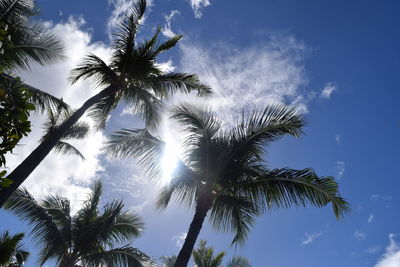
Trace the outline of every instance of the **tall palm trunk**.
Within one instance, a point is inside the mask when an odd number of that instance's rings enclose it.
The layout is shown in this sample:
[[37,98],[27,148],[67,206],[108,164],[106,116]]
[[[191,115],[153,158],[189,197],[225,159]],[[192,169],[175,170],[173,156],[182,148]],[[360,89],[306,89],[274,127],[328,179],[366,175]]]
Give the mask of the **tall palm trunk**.
[[201,205],[201,204],[196,206],[196,210],[184,243],[177,257],[174,267],[186,267],[188,263],[192,253],[195,244],[205,218],[209,209],[209,205]]
[[48,154],[57,143],[63,136],[66,131],[76,123],[91,106],[99,102],[103,98],[108,95],[114,93],[117,89],[117,87],[110,85],[94,96],[89,99],[72,115],[66,120],[51,134],[20,164],[7,176],[13,181],[11,185],[7,188],[2,188],[0,191],[0,207],[2,207],[6,201],[11,195],[26,179],[41,162]]

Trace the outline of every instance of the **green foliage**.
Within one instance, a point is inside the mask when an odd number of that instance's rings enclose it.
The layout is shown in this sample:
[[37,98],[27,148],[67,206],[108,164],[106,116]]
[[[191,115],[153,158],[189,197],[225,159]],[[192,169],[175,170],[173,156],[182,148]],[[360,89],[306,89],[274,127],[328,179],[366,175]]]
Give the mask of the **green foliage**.
[[32,95],[27,88],[23,86],[23,85],[19,78],[12,80],[0,78],[0,142],[0,166],[5,165],[6,161],[4,155],[8,152],[12,151],[22,137],[27,135],[31,130],[31,124],[29,120],[29,115],[30,111],[34,110],[35,106],[31,103],[30,99]]
[[200,240],[199,245],[197,249],[193,250],[192,254],[194,263],[196,267],[222,267],[222,261],[225,254],[224,252],[218,253],[215,257],[214,254],[214,248],[210,247],[206,247],[207,243],[208,242],[204,240]]
[[30,253],[23,248],[21,242],[24,236],[24,233],[19,233],[15,235],[11,235],[8,231],[6,231],[0,234],[0,266],[9,267],[17,267],[22,266],[27,259]]
[[52,258],[61,266],[77,266],[79,261],[83,266],[132,266],[142,267],[144,263],[151,263],[150,258],[138,249],[129,246],[113,247],[119,243],[126,242],[139,236],[144,224],[139,216],[132,212],[123,211],[123,201],[115,200],[105,205],[102,211],[98,208],[102,191],[101,183],[97,182],[78,213],[72,214],[69,200],[57,195],[51,195],[40,201],[35,200],[26,189],[18,189],[5,204],[5,208],[10,210],[19,217],[30,225],[31,229],[30,233],[40,249],[39,260],[40,266]]

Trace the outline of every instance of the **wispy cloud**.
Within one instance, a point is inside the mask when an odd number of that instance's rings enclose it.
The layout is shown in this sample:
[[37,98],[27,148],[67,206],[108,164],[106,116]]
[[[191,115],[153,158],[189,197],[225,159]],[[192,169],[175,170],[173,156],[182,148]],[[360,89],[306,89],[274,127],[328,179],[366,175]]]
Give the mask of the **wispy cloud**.
[[335,136],[335,140],[337,144],[341,144],[342,136],[341,134],[336,134]]
[[370,196],[370,200],[375,202],[376,201],[381,200],[388,201],[392,200],[393,197],[388,195],[384,195],[374,194]]
[[354,232],[354,236],[357,240],[362,241],[360,240],[365,240],[367,235],[366,233],[359,230],[357,230]]
[[202,16],[202,11],[203,9],[211,4],[210,0],[188,0],[194,13],[195,17],[195,18],[200,19]]
[[307,245],[312,243],[313,242],[322,235],[322,232],[317,232],[319,233],[313,233],[311,234],[305,233],[305,237],[301,243],[300,245]]
[[374,215],[372,214],[370,214],[368,218],[368,223],[371,223],[374,219]]
[[364,251],[367,253],[370,254],[375,254],[379,253],[380,249],[381,251],[381,246],[377,245],[375,246],[370,247]]
[[[205,47],[185,42],[180,46],[182,50],[181,65],[184,71],[198,74],[202,82],[207,83],[214,91],[213,97],[206,100],[206,104],[210,105],[225,121],[236,122],[238,114],[245,108],[249,110],[269,104],[285,103],[296,107],[299,112],[307,112],[307,106],[308,96],[302,92],[308,81],[304,69],[304,57],[307,52],[305,45],[297,40],[292,36],[272,36],[268,41],[245,48],[234,47],[225,43],[221,43],[212,47]],[[200,100],[192,98],[192,100],[197,102]],[[188,96],[183,97],[188,102]]]
[[165,20],[165,24],[162,30],[162,34],[167,37],[170,38],[171,38],[176,35],[172,30],[171,22],[174,17],[174,16],[182,14],[177,10],[172,10],[169,15],[166,15],[164,16]]
[[398,243],[394,240],[395,236],[394,234],[389,234],[389,237],[390,243],[385,252],[382,256],[380,260],[378,262],[374,267],[400,267],[400,248]]
[[321,98],[328,99],[330,98],[333,92],[337,90],[336,86],[331,83],[327,83],[324,87],[322,91],[321,92]]
[[345,162],[343,161],[337,161],[336,164],[337,173],[337,177],[338,179],[342,178],[345,172]]
[[176,246],[180,248],[181,248],[186,238],[187,234],[188,233],[179,233],[181,234],[172,237],[171,240],[175,241]]

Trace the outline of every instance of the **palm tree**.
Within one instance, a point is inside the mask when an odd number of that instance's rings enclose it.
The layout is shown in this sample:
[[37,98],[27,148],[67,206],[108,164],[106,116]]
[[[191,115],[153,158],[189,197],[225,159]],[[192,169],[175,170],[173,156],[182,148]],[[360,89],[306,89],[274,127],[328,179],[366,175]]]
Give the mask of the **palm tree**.
[[227,264],[227,267],[252,267],[252,266],[248,260],[247,258],[240,256],[233,256],[235,257],[231,258]]
[[0,234],[0,266],[9,267],[17,267],[22,266],[27,259],[30,253],[23,248],[21,241],[24,237],[24,233],[19,233],[15,235],[11,235],[8,231],[6,231]]
[[150,261],[149,257],[139,250],[128,245],[115,248],[115,244],[129,241],[130,239],[138,237],[143,226],[142,220],[133,212],[123,211],[123,201],[116,200],[105,205],[102,212],[98,211],[102,187],[98,181],[94,186],[91,193],[81,209],[75,214],[71,214],[71,208],[69,200],[57,195],[50,195],[42,201],[36,201],[26,189],[18,189],[6,203],[5,208],[11,211],[31,226],[31,234],[40,248],[39,262],[40,266],[51,259],[56,260],[58,266],[62,267],[81,266],[142,266],[142,263]]
[[206,247],[207,243],[208,242],[204,240],[200,240],[199,245],[199,247],[192,252],[193,260],[195,264],[196,267],[222,267],[222,261],[225,254],[226,253],[222,252],[218,253],[214,258],[214,249],[211,247]]
[[199,95],[206,95],[211,93],[210,88],[199,82],[197,76],[184,73],[163,73],[156,61],[158,55],[176,45],[182,36],[175,36],[160,44],[158,36],[161,30],[158,30],[152,38],[142,43],[136,43],[136,34],[146,8],[146,0],[138,0],[131,14],[121,23],[113,44],[114,52],[109,65],[93,54],[88,55],[81,65],[72,71],[71,82],[76,82],[81,79],[94,78],[96,84],[105,88],[89,99],[71,116],[65,121],[43,142],[8,176],[13,182],[10,187],[0,191],[0,208],[6,200],[21,184],[40,163],[57,143],[66,131],[75,124],[84,113],[90,109],[90,114],[98,123],[99,128],[104,127],[109,114],[113,111],[118,103],[123,100],[142,116],[148,126],[155,125],[158,119],[158,112],[162,105],[161,98],[178,91],[186,93],[197,91]]
[[[166,208],[173,196],[180,203],[185,203],[194,208],[195,212],[184,243],[175,263],[176,267],[186,266],[207,213],[211,210],[210,220],[214,228],[236,232],[232,243],[243,244],[257,216],[269,210],[294,206],[313,206],[322,207],[331,202],[335,216],[339,219],[348,208],[348,203],[339,195],[338,186],[333,177],[318,177],[312,169],[295,170],[287,168],[277,169],[268,169],[264,163],[263,156],[267,144],[285,135],[300,136],[305,122],[303,116],[284,106],[269,106],[262,110],[253,112],[249,117],[244,116],[238,125],[228,130],[221,129],[221,121],[211,112],[187,105],[180,105],[173,110],[172,117],[180,123],[184,133],[183,152],[173,177],[169,183],[163,187],[157,201],[157,206],[161,209]],[[158,179],[162,171],[160,164],[163,153],[164,144],[161,139],[153,136],[146,130],[130,130],[124,129],[111,136],[106,148],[111,156],[127,156],[137,158],[140,165],[147,170],[148,175]]]
[[175,255],[171,255],[173,256],[163,256],[159,259],[161,259],[161,263],[162,263],[161,267],[173,267],[175,263],[177,256]]
[[42,24],[34,22],[29,18],[38,14],[38,9],[36,9],[35,4],[33,0],[0,0],[0,25],[2,32],[6,32],[7,36],[0,47],[2,54],[0,58],[0,68],[4,71],[19,68],[29,69],[30,62],[35,62],[42,65],[55,62],[63,58],[64,47],[56,37]]
[[[68,142],[68,140],[73,139],[83,139],[87,137],[89,132],[89,125],[85,122],[79,121],[66,131],[61,139],[57,143],[52,150],[57,153],[69,154],[78,156],[82,159],[86,159],[78,149]],[[41,143],[54,131],[59,127],[61,123],[67,119],[71,114],[71,110],[63,110],[59,107],[56,112],[48,109],[48,118],[44,125],[44,133],[41,139]]]

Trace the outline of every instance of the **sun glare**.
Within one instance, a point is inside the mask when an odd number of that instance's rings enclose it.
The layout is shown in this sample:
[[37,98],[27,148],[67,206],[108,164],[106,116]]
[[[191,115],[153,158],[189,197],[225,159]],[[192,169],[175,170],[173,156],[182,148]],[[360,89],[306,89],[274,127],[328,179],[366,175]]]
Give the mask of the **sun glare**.
[[162,160],[162,181],[160,181],[164,184],[167,184],[171,179],[174,171],[177,165],[178,146],[170,135],[166,135],[164,138],[165,144],[166,144]]

